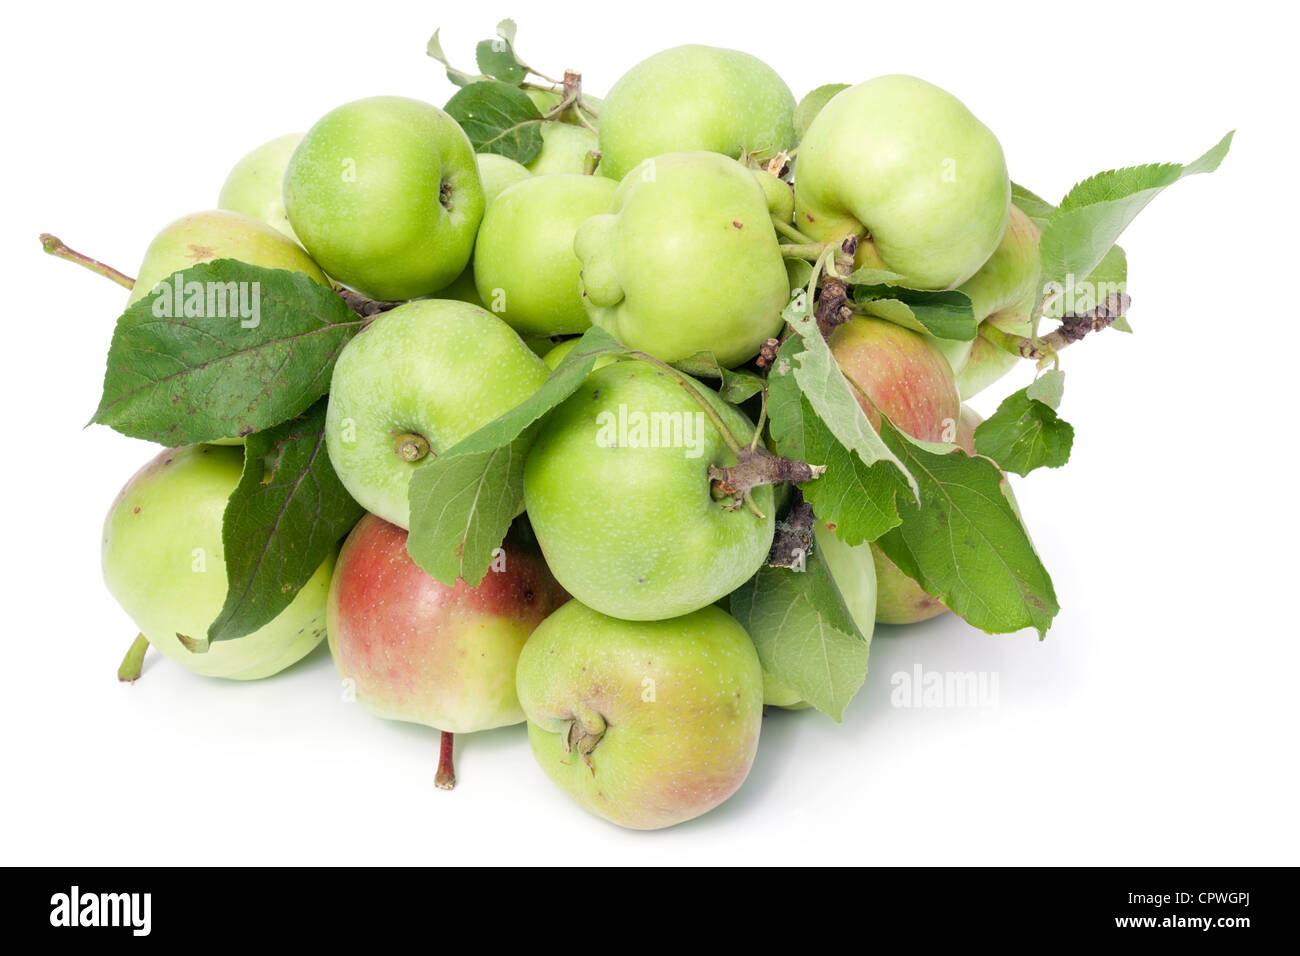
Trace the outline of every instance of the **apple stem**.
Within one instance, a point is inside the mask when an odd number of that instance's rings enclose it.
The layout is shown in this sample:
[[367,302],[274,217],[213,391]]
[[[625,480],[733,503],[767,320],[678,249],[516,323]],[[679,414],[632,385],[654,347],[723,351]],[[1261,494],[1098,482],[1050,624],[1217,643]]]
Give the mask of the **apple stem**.
[[772,220],[775,230],[784,237],[801,246],[811,247],[815,246],[824,247],[823,243],[818,243],[810,237],[796,229],[793,225],[773,217]]
[[815,262],[820,258],[827,248],[827,243],[811,242],[795,242],[780,245],[779,249],[785,258],[797,258]]
[[120,664],[117,674],[119,681],[134,683],[141,675],[144,657],[149,647],[149,642],[142,633],[137,635]]
[[134,279],[100,261],[73,250],[57,237],[47,233],[42,233],[39,238],[45,252],[56,257],[75,263],[97,274],[108,278],[129,290],[134,288],[135,283]]
[[394,445],[395,453],[403,460],[410,463],[419,462],[430,454],[431,448],[428,439],[421,435],[414,433],[403,433],[396,437]]
[[456,779],[453,761],[453,754],[454,734],[443,730],[441,733],[439,762],[435,778],[435,786],[440,789],[447,790],[453,790],[456,784]]

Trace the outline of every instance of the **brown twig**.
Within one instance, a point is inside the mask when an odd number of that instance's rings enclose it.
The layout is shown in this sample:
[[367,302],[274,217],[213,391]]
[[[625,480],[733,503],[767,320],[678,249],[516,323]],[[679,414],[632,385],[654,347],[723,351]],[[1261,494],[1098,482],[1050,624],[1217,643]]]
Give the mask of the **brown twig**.
[[1127,312],[1131,302],[1130,297],[1123,293],[1113,293],[1087,313],[1064,315],[1057,329],[1036,340],[1032,337],[1009,337],[1006,342],[1007,347],[1026,359],[1041,361],[1073,343],[1082,340],[1087,334],[1107,328]]

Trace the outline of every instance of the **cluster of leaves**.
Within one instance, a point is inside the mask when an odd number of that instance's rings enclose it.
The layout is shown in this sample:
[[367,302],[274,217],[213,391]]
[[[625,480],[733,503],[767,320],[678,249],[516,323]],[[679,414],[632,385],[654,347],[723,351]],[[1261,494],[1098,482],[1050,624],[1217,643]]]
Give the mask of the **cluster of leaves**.
[[[109,353],[101,404],[93,419],[134,437],[175,445],[242,437],[247,441],[244,474],[226,509],[223,532],[229,588],[226,604],[208,632],[209,641],[248,635],[279,614],[362,513],[336,476],[324,451],[325,405],[334,361],[366,322],[340,296],[301,275],[224,260],[185,269],[187,282],[260,284],[262,321],[250,328],[229,317],[156,315],[153,295],[142,298],[119,318]],[[1059,609],[1053,586],[1005,489],[1004,470],[1021,475],[1067,462],[1074,430],[1056,414],[1063,395],[1064,373],[1052,369],[1012,396],[974,434],[978,454],[913,440],[884,419],[878,432],[863,414],[852,384],[839,370],[813,315],[817,269],[783,314],[789,328],[765,379],[751,370],[726,370],[706,354],[680,364],[683,371],[715,381],[723,399],[736,405],[762,394],[775,453],[826,468],[799,488],[819,519],[851,546],[873,541],[905,573],[967,621],[992,634],[1033,628],[1044,635]],[[577,390],[600,357],[630,353],[601,328],[591,328],[535,395],[455,446],[418,466],[410,482],[412,525],[407,548],[421,567],[443,582],[481,583],[510,524],[523,510],[523,462],[539,421]],[[730,598],[732,611],[751,632],[765,667],[836,720],[865,678],[870,638],[859,632],[820,556],[811,552],[800,570],[768,566]],[[1125,262],[1115,240],[1157,192],[1185,175],[1215,169],[1228,149],[1230,135],[1194,163],[1115,170],[1082,181],[1055,207],[1017,186],[1013,201],[1042,228],[1042,287],[1072,275],[1124,276]],[[526,161],[539,149],[542,116],[523,89],[532,70],[514,52],[514,24],[506,20],[476,51],[480,76],[453,69],[434,35],[428,49],[460,89],[448,105],[479,148]],[[972,340],[979,332],[970,302],[963,293],[909,290],[904,276],[862,269],[844,279],[860,309],[945,339]],[[802,126],[838,88],[826,86],[799,106]]]
[[[543,146],[542,129],[545,122],[558,121],[558,117],[543,114],[525,91],[530,88],[548,90],[564,95],[559,84],[549,80],[520,59],[515,50],[516,24],[507,18],[498,24],[496,37],[478,42],[475,53],[479,74],[471,74],[454,67],[443,52],[438,30],[429,40],[426,53],[445,67],[448,80],[460,88],[443,107],[463,128],[477,152],[495,153],[524,164],[536,158]],[[528,80],[532,75],[547,82],[545,86],[535,86]]]

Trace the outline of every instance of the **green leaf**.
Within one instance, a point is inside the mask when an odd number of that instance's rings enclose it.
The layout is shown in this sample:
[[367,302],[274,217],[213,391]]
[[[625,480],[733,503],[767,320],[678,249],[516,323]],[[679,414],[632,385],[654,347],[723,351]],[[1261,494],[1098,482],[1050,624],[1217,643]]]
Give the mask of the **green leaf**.
[[866,312],[916,331],[930,334],[937,338],[972,342],[977,333],[978,326],[969,297],[964,293],[955,290],[943,291],[920,291],[885,285],[860,285],[853,288],[854,301],[864,306]]
[[494,39],[481,41],[476,48],[476,61],[481,73],[501,81],[516,86],[524,81],[528,72],[527,67],[516,57],[511,42],[505,38],[500,36]]
[[1012,187],[1012,203],[1040,228],[1044,227],[1056,211],[1056,207],[1027,189],[1013,182]]
[[1001,484],[1005,479],[992,460],[969,456],[958,448],[914,442],[883,419],[882,436],[916,478],[920,489],[920,507],[905,499],[900,506],[901,524],[876,541],[883,551],[906,574],[968,622],[989,633],[1011,633],[1031,626],[1044,636],[1059,608],[1053,585]]
[[803,699],[838,722],[866,677],[870,643],[857,632],[842,597],[819,554],[808,554],[804,571],[765,567],[730,596],[730,612],[751,635],[763,669],[795,689]]
[[794,125],[799,138],[803,138],[812,122],[828,102],[837,94],[843,90],[848,88],[848,84],[827,84],[818,87],[806,95],[798,104],[794,113]]
[[[1125,293],[1127,286],[1127,259],[1123,248],[1114,244],[1083,282],[1076,282],[1073,276],[1067,276],[1063,288],[1043,302],[1043,317],[1051,319],[1059,319],[1067,312],[1086,315],[1113,293]],[[1124,331],[1131,331],[1122,315],[1111,327]]]
[[444,53],[442,49],[439,36],[440,30],[435,30],[426,45],[426,54],[442,64],[445,69],[448,80],[458,87],[465,87],[479,78],[465,73],[453,67]]
[[701,352],[681,361],[673,363],[674,367],[692,376],[719,380],[718,393],[728,403],[738,405],[762,391],[763,379],[755,373],[743,369],[733,370],[721,366],[711,352]]
[[255,632],[283,611],[364,513],[341,484],[326,453],[324,433],[327,399],[320,399],[300,417],[247,437],[243,474],[224,511],[222,535],[228,586],[224,606],[207,631],[209,641],[234,639]]
[[1103,172],[1079,183],[1066,196],[1043,230],[1040,245],[1043,267],[1042,287],[1063,286],[1069,276],[1088,276],[1098,265],[1122,232],[1141,210],[1165,188],[1189,175],[1210,172],[1217,168],[1228,152],[1233,134],[1229,133],[1215,146],[1189,165],[1165,164],[1140,166]]
[[452,585],[458,577],[476,587],[490,568],[493,550],[500,544],[512,520],[523,510],[523,463],[532,439],[531,428],[541,417],[576,392],[601,356],[629,352],[604,330],[594,326],[588,330],[535,394],[436,458],[428,459],[413,471],[408,493],[411,510],[411,527],[406,548],[417,564],[444,584]]
[[426,571],[448,587],[461,577],[471,586],[479,585],[490,568],[493,552],[501,543],[513,519],[523,510],[523,466],[532,438],[527,433],[508,444],[483,450],[450,451],[419,466],[412,474],[408,494],[411,507],[411,528],[407,543],[408,554]]
[[541,125],[544,121],[537,107],[522,89],[497,80],[483,80],[471,83],[458,91],[446,104],[445,109],[464,130],[477,152],[496,153],[524,164],[533,160],[542,148]]
[[905,477],[890,460],[878,460],[869,465],[838,441],[800,390],[793,374],[793,355],[802,345],[792,337],[782,346],[768,381],[768,410],[771,435],[776,452],[785,457],[827,467],[818,479],[800,485],[801,491],[821,519],[835,526],[839,536],[849,544],[858,544],[875,539],[900,522],[896,498],[909,496],[909,489]]
[[1056,369],[1046,373],[1031,385],[1008,396],[993,415],[977,427],[975,433],[976,452],[994,460],[1002,469],[1024,476],[1039,467],[1060,467],[1069,460],[1075,430],[1070,424],[1058,418],[1055,408],[1060,404],[1064,374]]
[[839,443],[855,454],[869,467],[882,460],[891,463],[905,476],[915,491],[915,485],[903,465],[876,432],[859,405],[853,391],[840,369],[808,308],[805,295],[795,297],[783,313],[787,323],[798,333],[799,341],[793,345],[789,339],[778,354],[778,362],[771,372],[777,375],[792,374],[813,411]]
[[[131,306],[118,320],[109,351],[101,401],[92,421],[109,426],[124,434],[168,445],[191,444],[251,434],[301,414],[326,392],[337,356],[364,323],[334,291],[297,272],[261,268],[233,260],[218,260],[189,267],[161,282],[152,293]],[[233,290],[242,292],[249,317],[244,320],[222,295]],[[185,291],[178,297],[173,292],[181,275]]]

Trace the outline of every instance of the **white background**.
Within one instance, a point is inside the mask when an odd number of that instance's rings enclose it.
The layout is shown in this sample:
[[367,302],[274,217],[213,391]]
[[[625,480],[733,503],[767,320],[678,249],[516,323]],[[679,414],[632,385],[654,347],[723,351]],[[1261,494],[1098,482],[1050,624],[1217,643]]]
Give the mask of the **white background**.
[[[973,3],[796,5],[788,15],[696,2],[577,8],[512,0],[507,4],[65,4],[28,5],[9,35],[4,58],[4,375],[3,690],[0,694],[0,855],[5,863],[324,863],[1299,863],[1295,817],[1297,661],[1296,350],[1295,57],[1282,6],[1238,3],[1224,16],[1161,14],[1133,2],[1074,5]],[[951,618],[876,637],[867,683],[840,726],[813,712],[769,714],[751,779],[727,805],[697,821],[657,834],[628,833],[584,814],[541,775],[520,727],[460,739],[457,791],[434,790],[435,731],[385,722],[343,702],[325,647],[281,677],[249,684],[203,680],[152,654],[137,685],[118,685],[113,673],[135,630],[100,584],[101,518],[118,487],[154,450],[101,427],[82,428],[97,403],[105,350],[126,294],[103,279],[41,254],[35,236],[46,230],[132,274],[152,234],[177,215],[213,206],[226,171],[246,150],[354,98],[392,92],[443,103],[452,91],[423,45],[440,24],[445,50],[463,65],[502,15],[519,21],[519,53],[552,75],[576,66],[599,95],[631,64],[662,47],[696,41],[745,49],[775,66],[799,97],[818,84],[913,72],[957,93],[1001,138],[1015,179],[1055,201],[1079,178],[1113,165],[1192,160],[1233,127],[1240,133],[1220,172],[1180,182],[1158,198],[1126,234],[1135,336],[1107,331],[1065,352],[1068,383],[1062,413],[1078,430],[1071,464],[1016,482],[1018,497],[1064,608],[1045,642],[1028,633],[990,638]],[[915,667],[998,674],[996,708],[910,711],[890,706],[890,676]],[[1029,375],[1028,367],[976,403],[985,413]]]

